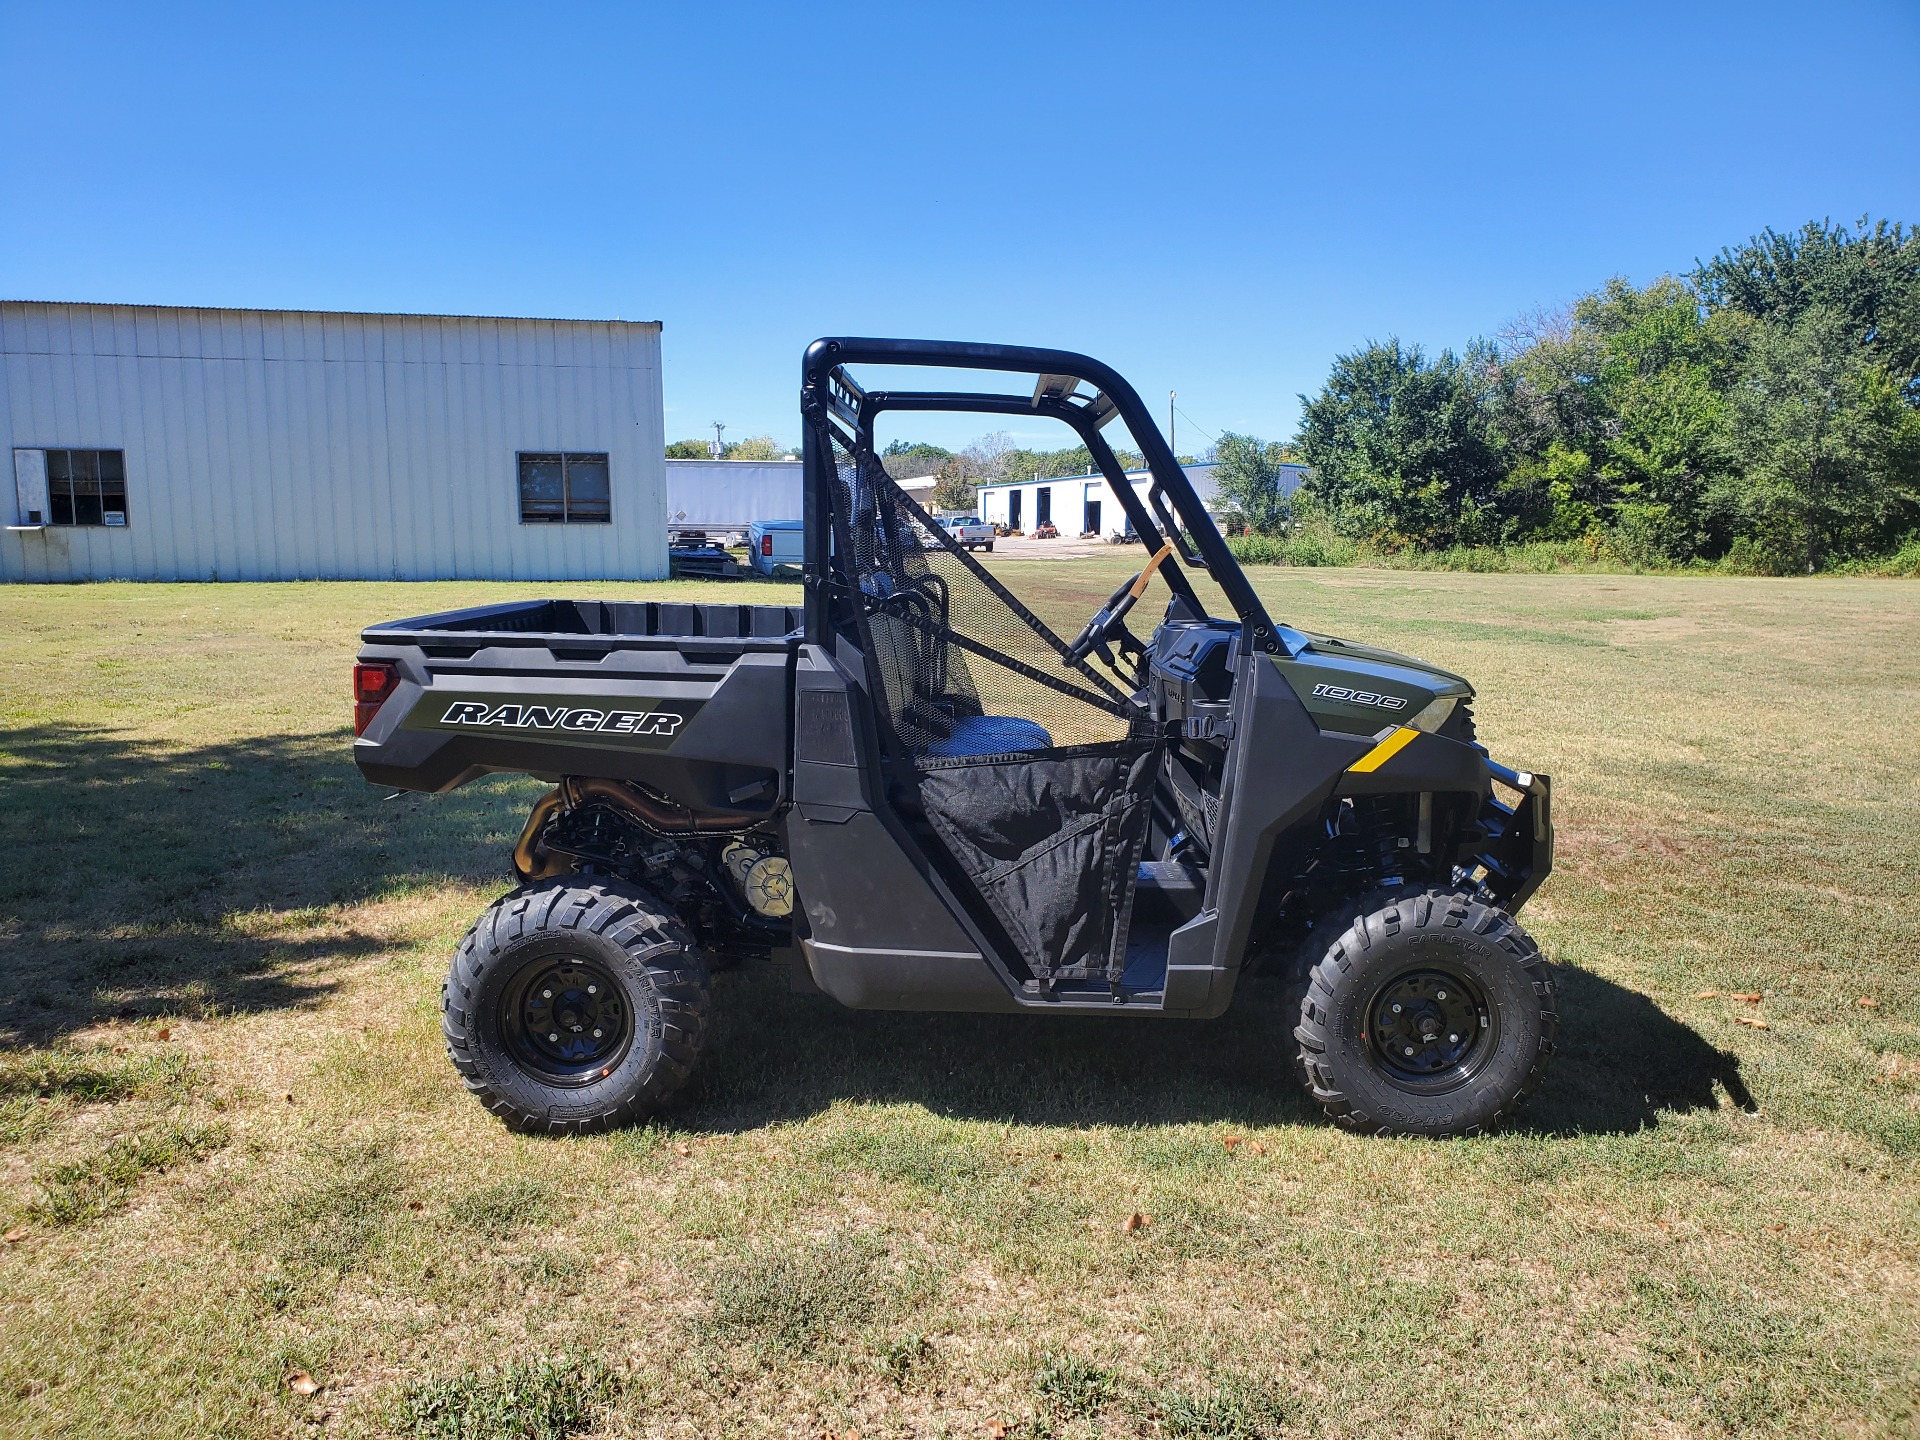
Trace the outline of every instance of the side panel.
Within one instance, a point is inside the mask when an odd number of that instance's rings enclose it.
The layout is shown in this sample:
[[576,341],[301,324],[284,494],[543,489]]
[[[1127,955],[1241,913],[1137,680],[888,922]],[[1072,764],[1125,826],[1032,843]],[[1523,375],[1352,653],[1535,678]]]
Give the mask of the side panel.
[[1166,1011],[1204,1018],[1220,1014],[1230,1000],[1249,937],[1274,840],[1282,831],[1315,812],[1333,790],[1346,768],[1369,748],[1370,741],[1321,732],[1272,658],[1256,652],[1239,658],[1232,713],[1234,734],[1222,796],[1217,849],[1201,914],[1175,933],[1170,946],[1165,1005]]
[[1008,1011],[1020,1008],[1005,982],[946,905],[916,856],[873,805],[868,783],[873,748],[860,693],[849,676],[815,646],[803,646],[795,671],[793,806],[787,820],[787,843],[806,931],[799,942],[817,986],[852,1008],[975,1011]]
[[681,804],[709,810],[771,810],[779,799],[786,763],[787,657],[780,653],[743,655],[726,669],[689,666],[679,654],[664,652],[657,668],[643,667],[639,656],[619,656],[620,668],[571,667],[546,660],[546,650],[482,651],[467,662],[434,661],[418,647],[367,644],[361,658],[392,660],[400,669],[402,684],[355,745],[355,761],[368,780],[414,790],[445,791],[488,772],[520,772],[551,779],[566,774],[641,781]]

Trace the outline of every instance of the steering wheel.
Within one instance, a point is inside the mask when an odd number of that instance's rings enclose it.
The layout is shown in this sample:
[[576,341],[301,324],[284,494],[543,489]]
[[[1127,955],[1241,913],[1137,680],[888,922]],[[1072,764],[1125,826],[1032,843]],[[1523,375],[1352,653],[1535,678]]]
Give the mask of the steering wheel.
[[1175,552],[1170,541],[1151,557],[1144,569],[1114,591],[1095,613],[1086,626],[1067,647],[1066,661],[1069,665],[1083,663],[1088,655],[1105,647],[1144,591],[1156,570]]

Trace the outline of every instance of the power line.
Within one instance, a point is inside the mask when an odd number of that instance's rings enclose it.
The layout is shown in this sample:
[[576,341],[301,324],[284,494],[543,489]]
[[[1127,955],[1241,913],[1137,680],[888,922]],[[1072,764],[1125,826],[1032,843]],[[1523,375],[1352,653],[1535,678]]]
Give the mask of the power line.
[[1193,427],[1208,438],[1213,443],[1218,444],[1218,438],[1207,431],[1196,422],[1182,409],[1176,406],[1172,407],[1182,418],[1186,418]]

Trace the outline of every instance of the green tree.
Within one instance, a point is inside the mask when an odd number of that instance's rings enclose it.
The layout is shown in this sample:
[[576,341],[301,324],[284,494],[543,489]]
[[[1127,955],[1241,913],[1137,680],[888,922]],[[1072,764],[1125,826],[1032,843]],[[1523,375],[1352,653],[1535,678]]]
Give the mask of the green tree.
[[665,449],[665,456],[669,459],[706,459],[710,457],[710,442],[696,439],[684,439],[668,443]]
[[898,480],[936,474],[944,463],[952,458],[953,452],[943,447],[924,442],[910,442],[895,440],[887,445],[881,455],[882,467],[891,478]]
[[779,445],[769,435],[750,436],[736,442],[728,443],[724,448],[722,458],[739,461],[774,461],[782,459],[791,452]]
[[1576,306],[1576,320],[1598,338],[1603,357],[1593,383],[1605,422],[1599,448],[1613,521],[1642,548],[1676,560],[1725,548],[1724,519],[1709,502],[1719,461],[1725,390],[1734,360],[1725,325],[1715,324],[1703,311],[1698,295],[1681,281],[1664,276],[1642,290],[1618,279]]
[[1767,323],[1755,329],[1746,364],[1728,397],[1727,445],[1738,474],[1729,486],[1739,522],[1741,552],[1761,568],[1777,571],[1817,569],[1831,561],[1889,551],[1920,518],[1920,413],[1905,401],[1902,382],[1857,345],[1855,316],[1815,305],[1790,324]]
[[1692,279],[1712,309],[1739,312],[1762,322],[1794,328],[1809,311],[1827,311],[1821,330],[1865,350],[1896,379],[1909,403],[1920,403],[1920,230],[1863,217],[1855,230],[1815,221],[1788,235],[1767,230],[1697,266]]
[[1476,344],[1464,360],[1447,350],[1429,362],[1417,346],[1403,346],[1397,338],[1337,357],[1330,377],[1317,397],[1301,396],[1303,416],[1295,448],[1313,473],[1304,488],[1343,533],[1393,547],[1486,543],[1500,537],[1499,485],[1506,472],[1492,423],[1494,400],[1489,350]]
[[939,512],[975,512],[977,493],[974,480],[970,477],[962,457],[950,456],[935,472],[936,482],[931,498],[932,507]]
[[1290,516],[1288,497],[1281,492],[1282,465],[1291,458],[1288,446],[1229,431],[1223,432],[1216,443],[1214,481],[1216,492],[1228,507],[1227,522],[1231,528],[1249,530],[1258,534],[1277,534]]

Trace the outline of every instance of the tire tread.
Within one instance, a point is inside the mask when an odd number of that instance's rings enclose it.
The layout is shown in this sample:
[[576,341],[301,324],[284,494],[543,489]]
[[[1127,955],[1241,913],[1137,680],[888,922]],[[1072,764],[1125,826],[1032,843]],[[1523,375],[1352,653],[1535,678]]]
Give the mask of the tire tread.
[[1334,912],[1309,935],[1288,1000],[1288,1014],[1297,1014],[1295,1069],[1317,1104],[1337,1126],[1352,1131],[1383,1134],[1410,1133],[1377,1121],[1343,1090],[1327,1058],[1332,1048],[1329,1030],[1337,989],[1357,957],[1374,947],[1376,927],[1383,938],[1397,935],[1409,924],[1415,930],[1433,927],[1437,916],[1441,928],[1465,928],[1503,949],[1519,965],[1541,1003],[1541,1038],[1520,1083],[1494,1114],[1460,1133],[1479,1134],[1506,1120],[1539,1087],[1554,1050],[1558,1024],[1557,991],[1551,968],[1537,946],[1507,912],[1470,894],[1437,888],[1418,891],[1375,891]]
[[[448,1056],[466,1089],[511,1127],[531,1134],[585,1134],[634,1123],[654,1113],[688,1079],[701,1048],[710,1012],[710,991],[690,934],[679,921],[638,889],[574,875],[533,882],[501,897],[471,925],[456,948],[442,994],[442,1030]],[[470,1044],[470,1000],[483,972],[510,944],[543,930],[582,930],[616,945],[647,972],[662,1014],[661,1057],[644,1083],[619,1103],[589,1116],[552,1117],[521,1106],[492,1083]]]

